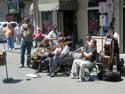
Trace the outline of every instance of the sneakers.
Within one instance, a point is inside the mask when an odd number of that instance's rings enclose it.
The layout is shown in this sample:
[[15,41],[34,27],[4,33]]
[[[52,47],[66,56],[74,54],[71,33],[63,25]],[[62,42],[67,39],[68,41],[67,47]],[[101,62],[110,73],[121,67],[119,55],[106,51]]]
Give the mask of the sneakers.
[[74,75],[70,75],[70,78],[73,79],[79,79],[79,77]]
[[20,65],[19,68],[24,68],[24,65]]
[[75,79],[75,76],[74,75],[70,75],[71,80],[72,79]]
[[55,77],[57,73],[55,72],[53,73],[52,74],[51,72],[50,77]]
[[79,82],[85,82],[87,80],[85,78],[81,78],[80,77]]

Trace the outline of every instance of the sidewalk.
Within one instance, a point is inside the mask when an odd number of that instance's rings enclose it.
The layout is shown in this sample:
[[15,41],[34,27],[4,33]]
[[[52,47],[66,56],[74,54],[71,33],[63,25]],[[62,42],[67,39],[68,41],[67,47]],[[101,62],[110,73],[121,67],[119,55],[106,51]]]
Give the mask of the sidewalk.
[[[60,75],[56,77],[52,78],[48,76],[47,77],[47,73],[40,73],[41,78],[32,78],[27,76],[27,74],[34,73],[35,70],[25,67],[27,68],[19,68],[19,66],[20,54],[15,54],[18,53],[19,53],[20,49],[16,49],[9,52],[7,50],[7,61],[9,78],[13,78],[15,80],[11,83],[7,84],[3,83],[2,79],[6,78],[5,71],[5,66],[0,66],[0,90],[1,94],[84,94],[82,93],[89,94],[110,94],[124,94],[125,92],[125,77],[121,77],[123,78],[123,81],[112,83],[113,82],[98,81],[98,80],[91,82],[78,82],[78,79],[70,79],[70,78],[63,75],[63,76]],[[2,49],[3,45],[0,44],[0,49]],[[11,53],[11,52],[15,52],[16,53]],[[123,57],[125,56],[123,55],[122,55]]]

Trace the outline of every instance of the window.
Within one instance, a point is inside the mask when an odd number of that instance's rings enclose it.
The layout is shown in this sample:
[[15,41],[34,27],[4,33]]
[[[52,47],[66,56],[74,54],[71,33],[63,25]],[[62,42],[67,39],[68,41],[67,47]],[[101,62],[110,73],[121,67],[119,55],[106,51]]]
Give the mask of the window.
[[42,24],[43,22],[42,28],[43,26],[42,30],[43,28],[43,33],[47,34],[50,28],[50,26],[52,23],[52,12],[50,11],[45,11],[47,12],[42,12],[42,22],[43,20]]
[[88,10],[88,33],[95,36],[95,35],[99,35],[99,15],[98,10]]
[[99,35],[99,15],[98,2],[100,0],[89,0],[88,3],[88,33],[94,36]]

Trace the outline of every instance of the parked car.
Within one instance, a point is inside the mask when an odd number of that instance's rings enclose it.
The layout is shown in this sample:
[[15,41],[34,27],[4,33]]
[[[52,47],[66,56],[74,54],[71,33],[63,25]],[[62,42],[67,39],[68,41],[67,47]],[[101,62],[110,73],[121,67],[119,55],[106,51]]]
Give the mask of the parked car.
[[[0,41],[6,41],[6,38],[4,34],[3,29],[7,26],[8,22],[0,22]],[[15,31],[15,34],[19,32],[19,26],[17,22],[10,22],[10,23],[13,27]]]

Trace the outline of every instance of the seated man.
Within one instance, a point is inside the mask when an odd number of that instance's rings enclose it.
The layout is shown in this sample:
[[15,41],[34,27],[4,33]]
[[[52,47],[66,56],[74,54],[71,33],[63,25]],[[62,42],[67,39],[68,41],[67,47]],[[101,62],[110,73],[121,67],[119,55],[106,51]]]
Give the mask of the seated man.
[[49,40],[45,38],[44,38],[41,43],[40,46],[41,48],[42,46],[42,51],[38,50],[39,51],[36,53],[41,53],[41,55],[39,55],[40,59],[39,62],[40,60],[36,73],[43,71],[42,70],[42,66],[43,68],[46,62],[43,61],[48,61],[47,58],[49,57],[47,52],[44,50],[46,50],[50,47],[49,42]]
[[[93,40],[92,41],[88,46],[86,50],[87,51],[80,51],[84,57],[83,59],[75,59],[73,62],[72,68],[71,71],[71,76],[70,74],[71,78],[75,78],[75,76],[78,76],[82,82],[83,81],[85,80],[85,68],[91,69],[95,66],[95,62],[94,62],[96,59],[97,48],[96,47],[96,42],[97,41]],[[79,68],[79,73],[78,71]]]
[[[60,38],[58,39],[59,47],[56,48],[54,52],[50,53],[54,55],[51,60],[52,60],[51,65],[52,63],[52,69],[50,73],[50,76],[53,77],[56,75],[59,69],[58,68],[58,64],[62,62],[61,61],[65,58],[63,57],[67,56],[70,50],[69,47],[64,40],[65,39]],[[59,50],[60,48],[60,52]]]
[[69,53],[69,47],[66,45],[64,45],[64,39],[60,38],[58,40],[58,45],[53,46],[51,47],[56,49],[53,51],[52,51],[48,49],[47,48],[45,52],[49,53],[48,54],[48,56],[44,57],[42,57],[37,71],[35,72],[37,73],[41,71],[42,71],[42,67],[45,66],[42,64],[45,64],[46,60],[49,64],[49,70],[51,77],[52,75],[55,76],[55,71],[57,68],[58,63],[62,61],[59,60],[63,60],[61,59]]

